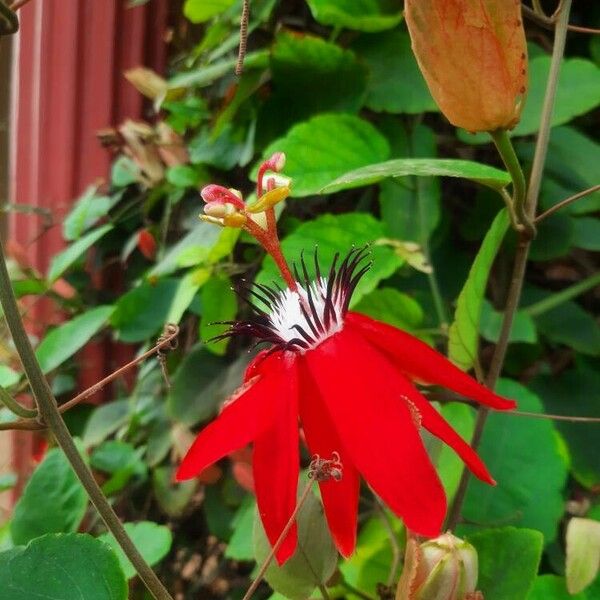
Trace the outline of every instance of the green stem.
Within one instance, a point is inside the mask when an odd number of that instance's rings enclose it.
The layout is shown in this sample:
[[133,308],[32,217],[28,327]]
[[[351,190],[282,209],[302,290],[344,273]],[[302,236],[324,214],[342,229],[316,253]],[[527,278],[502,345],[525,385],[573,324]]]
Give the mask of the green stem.
[[527,189],[525,178],[519,161],[516,155],[510,136],[506,130],[501,129],[489,132],[503,161],[511,177],[513,187],[512,202],[508,203],[506,198],[504,198],[511,214],[511,222],[514,218],[515,213],[520,224],[528,233],[532,238],[535,234],[535,228],[533,224],[526,213],[525,208]]
[[529,316],[533,317],[538,316],[546,312],[555,308],[600,284],[600,273],[597,273],[540,301],[530,305],[523,309]]
[[156,600],[173,600],[154,572],[147,564],[129,537],[78,451],[71,435],[63,420],[49,386],[43,374],[23,325],[6,265],[3,246],[0,240],[0,300],[9,329],[31,387],[38,410],[38,414],[54,435],[74,471],[106,525],[107,529],[111,532],[135,568],[138,574]]
[[25,418],[34,418],[38,415],[37,410],[27,408],[23,406],[18,402],[0,385],[0,402],[6,406],[10,411],[19,416]]
[[[556,24],[554,45],[536,145],[533,164],[525,206],[526,215],[532,219],[537,207],[541,181],[549,139],[550,128],[558,80],[564,51],[571,5],[572,0],[565,0]],[[527,235],[522,235],[516,250],[512,276],[507,298],[500,334],[491,362],[486,382],[490,388],[494,388],[503,366],[506,355],[512,323],[519,304],[531,241]],[[463,468],[461,479],[447,521],[447,527],[451,529],[455,528],[459,520],[469,480],[469,472]],[[471,443],[474,449],[478,449],[489,410],[480,406]]]

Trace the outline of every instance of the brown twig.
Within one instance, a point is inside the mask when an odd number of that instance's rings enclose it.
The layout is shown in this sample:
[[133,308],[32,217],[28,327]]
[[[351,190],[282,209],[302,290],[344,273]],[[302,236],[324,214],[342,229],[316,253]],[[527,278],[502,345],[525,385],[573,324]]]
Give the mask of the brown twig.
[[550,420],[571,422],[594,423],[600,423],[600,417],[577,416],[540,413],[536,413],[524,411],[511,411],[504,414],[533,418],[545,419]]
[[[107,385],[141,362],[157,354],[161,357],[165,348],[173,348],[173,343],[179,332],[179,327],[174,324],[166,324],[164,333],[153,347],[123,366],[92,386],[58,407],[59,412],[63,413],[90,397],[102,389]],[[30,418],[12,422],[4,423],[0,423],[0,430],[41,430],[47,427],[34,418]]]
[[248,29],[250,5],[248,0],[243,0],[242,7],[242,11],[240,25],[240,39],[237,62],[235,69],[235,74],[239,76],[243,73],[243,67],[247,49]]
[[535,218],[535,223],[537,223],[554,213],[575,201],[590,194],[600,190],[600,184],[598,184],[589,188],[571,196],[559,202],[544,212],[539,215]]
[[[555,20],[553,17],[543,16],[537,13],[529,7],[522,5],[523,14],[539,25],[549,30],[553,30],[555,26]],[[570,31],[594,35],[600,35],[600,29],[568,24],[568,30]]]

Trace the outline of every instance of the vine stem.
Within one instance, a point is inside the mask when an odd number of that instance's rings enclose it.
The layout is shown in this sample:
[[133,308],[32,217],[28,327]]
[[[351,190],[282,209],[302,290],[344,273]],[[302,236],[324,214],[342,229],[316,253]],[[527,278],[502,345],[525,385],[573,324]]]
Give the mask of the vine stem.
[[260,584],[268,568],[293,525],[300,510],[307,500],[312,488],[312,483],[310,480],[306,485],[302,494],[292,514],[268,555],[262,564],[258,573],[255,579],[249,587],[242,600],[250,600],[250,599]]
[[[565,47],[570,11],[572,0],[564,0],[556,22],[554,43],[550,68],[541,116],[530,179],[524,207],[526,215],[530,221],[535,216],[550,134],[551,123],[561,65]],[[502,370],[508,347],[510,333],[514,317],[519,304],[529,252],[531,240],[527,235],[521,235],[516,251],[512,274],[500,334],[485,382],[487,386],[493,389]],[[447,525],[448,529],[454,529],[459,520],[469,480],[469,472],[463,468],[459,485],[448,516]],[[473,448],[478,449],[489,411],[483,407],[479,407],[475,427],[471,442]]]
[[600,190],[600,183],[587,189],[570,196],[554,205],[543,213],[539,215],[534,219],[536,223],[541,221],[547,217],[568,205],[588,195]]
[[37,406],[39,416],[52,432],[68,460],[72,468],[107,527],[133,565],[143,582],[156,600],[173,600],[154,572],[145,561],[129,537],[119,519],[100,489],[91,472],[80,455],[72,437],[58,409],[57,403],[43,374],[23,325],[6,265],[4,249],[0,239],[0,300],[8,326],[28,380]]

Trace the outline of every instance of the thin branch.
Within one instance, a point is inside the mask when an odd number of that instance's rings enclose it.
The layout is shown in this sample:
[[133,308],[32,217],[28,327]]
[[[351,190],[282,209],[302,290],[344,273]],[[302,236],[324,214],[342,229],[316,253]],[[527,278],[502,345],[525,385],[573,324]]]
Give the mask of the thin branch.
[[0,386],[0,402],[6,406],[10,411],[19,416],[28,419],[37,417],[37,410],[28,408],[23,406],[8,393],[4,387]]
[[[525,212],[531,220],[535,215],[548,146],[553,112],[561,65],[564,54],[570,11],[572,0],[564,0],[556,23],[554,45],[540,121],[540,126],[537,139],[525,206]],[[491,362],[486,382],[487,386],[493,389],[501,372],[508,348],[510,333],[515,313],[518,309],[531,242],[527,236],[521,236],[516,251],[512,276],[507,298],[500,334]],[[453,529],[459,520],[469,480],[469,472],[463,468],[459,485],[447,519],[447,527]],[[478,411],[475,427],[471,442],[472,448],[477,449],[480,443],[489,410],[481,406]]]
[[[59,412],[63,413],[90,397],[102,389],[108,384],[122,375],[127,371],[146,359],[158,354],[162,356],[161,352],[165,347],[172,348],[173,342],[179,334],[179,327],[174,324],[166,324],[164,333],[153,347],[92,386],[58,407]],[[18,421],[5,423],[0,423],[0,430],[42,430],[46,428],[44,424],[35,419],[37,412],[31,418],[23,419]]]
[[[523,5],[522,10],[524,15],[539,25],[546,29],[551,30],[555,29],[555,20],[553,17],[543,16],[527,6]],[[600,29],[568,24],[568,30],[570,31],[594,35],[600,35]]]
[[600,183],[589,188],[571,196],[559,202],[544,212],[539,215],[535,218],[534,222],[537,223],[554,213],[577,200],[595,192],[600,190]]
[[534,413],[530,412],[513,410],[505,413],[505,414],[525,417],[569,422],[594,423],[600,423],[600,417],[577,416],[540,413]]
[[9,329],[31,387],[38,411],[38,415],[49,427],[75,473],[104,522],[107,528],[111,532],[149,591],[156,600],[172,600],[171,596],[142,556],[127,533],[112,507],[103,494],[93,475],[81,456],[67,427],[59,411],[54,397],[41,369],[22,322],[5,261],[3,245],[0,239],[0,300]]

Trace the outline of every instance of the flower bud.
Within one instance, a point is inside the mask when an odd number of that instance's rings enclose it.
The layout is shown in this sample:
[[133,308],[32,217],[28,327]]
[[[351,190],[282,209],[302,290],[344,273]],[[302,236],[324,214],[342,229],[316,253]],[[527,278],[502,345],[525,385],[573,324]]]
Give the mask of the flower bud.
[[425,542],[419,546],[415,540],[410,539],[407,546],[404,569],[397,588],[396,600],[465,600],[476,597],[476,587],[478,572],[478,561],[476,549],[470,544],[456,537],[449,532],[435,539]]
[[527,50],[519,0],[405,0],[405,15],[415,56],[433,97],[441,110],[452,124],[472,132],[511,129],[518,123],[525,99],[527,80]]
[[245,206],[240,194],[237,190],[232,190],[216,184],[209,184],[202,189],[200,193],[204,201],[208,204],[219,203],[224,204],[228,203],[239,209],[244,209]]

